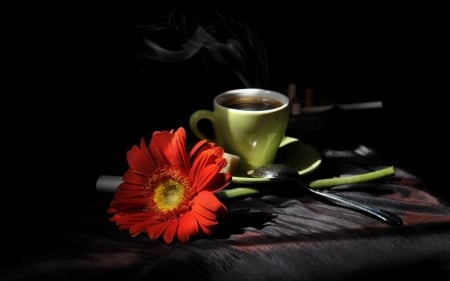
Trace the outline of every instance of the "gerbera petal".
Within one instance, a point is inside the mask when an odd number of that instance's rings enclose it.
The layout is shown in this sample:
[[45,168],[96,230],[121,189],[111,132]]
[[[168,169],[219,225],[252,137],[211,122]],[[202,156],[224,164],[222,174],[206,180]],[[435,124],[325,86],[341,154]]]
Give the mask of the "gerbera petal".
[[217,166],[222,167],[226,167],[228,163],[226,159],[222,156],[223,157],[216,158],[215,162]]
[[117,188],[114,197],[116,198],[121,196],[118,194],[125,193],[132,193],[134,194],[129,194],[133,197],[137,197],[142,196],[142,194],[144,189],[143,185],[139,184],[134,184],[127,182],[122,182]]
[[186,134],[184,129],[185,128],[181,127],[173,133],[173,130],[169,131],[156,132],[153,134],[152,141],[150,148],[152,153],[153,154],[157,155],[157,158],[163,160],[160,162],[164,165],[169,165],[172,167],[186,171],[189,169],[189,157],[186,150]]
[[[215,165],[214,164],[210,165],[204,166],[200,169],[191,169],[189,176],[189,177],[197,186],[197,190],[200,191],[207,187],[211,181],[211,179],[215,177],[214,176],[220,172],[219,168]],[[196,166],[195,164],[193,167]]]
[[200,187],[196,190],[203,190],[207,189],[208,191],[215,192],[219,191],[227,187],[231,183],[232,177],[230,173],[217,173],[211,178],[209,183],[208,186]]
[[143,196],[142,197],[142,192],[136,192],[136,190],[132,190],[120,189],[121,190],[117,190],[115,195],[114,197],[114,201],[125,200],[140,200]]
[[219,224],[218,223],[216,220],[211,220],[200,215],[196,213],[194,213],[195,219],[197,220],[200,231],[200,232],[208,235],[212,234],[212,228]]
[[160,223],[149,225],[146,227],[146,231],[150,239],[154,240],[161,236],[165,231],[167,228],[169,224],[166,222],[162,222],[164,223]]
[[[223,213],[219,212],[213,212],[209,210],[198,204],[195,204],[196,208],[193,208],[192,211],[193,215],[194,215],[200,229],[200,232],[210,235],[212,232],[212,228],[218,225],[217,217]],[[226,210],[225,206],[219,210],[225,212],[226,212]]]
[[212,235],[213,232],[212,229],[215,225],[212,225],[208,227],[202,224],[199,225],[199,226],[201,233],[203,233],[207,235]]
[[133,225],[142,221],[149,223],[153,222],[152,221],[151,217],[148,213],[144,213],[140,212],[142,213],[116,213],[116,214],[112,216],[110,220],[116,222],[116,224],[120,225],[127,229]]
[[223,158],[223,151],[221,148],[217,147],[213,147],[209,149],[205,149],[195,154],[195,158],[191,159],[192,160],[192,164],[193,166],[196,161],[199,166],[199,167],[206,166],[206,165],[215,163],[217,158]]
[[114,199],[111,203],[111,207],[118,210],[123,211],[132,211],[132,210],[141,212],[147,205],[147,199],[143,197],[141,198],[124,198]]
[[215,146],[215,144],[214,143],[210,143],[206,140],[205,139],[198,141],[191,149],[189,155],[190,158],[195,158],[198,154],[207,149],[209,149]]
[[189,157],[186,151],[186,134],[184,128],[180,127],[174,134],[172,140],[172,149],[173,159],[171,159],[171,165],[186,171],[189,169],[190,165],[189,161]]
[[190,237],[193,236],[199,232],[197,221],[192,213],[193,212],[187,212],[180,220],[177,232],[177,237],[180,242],[184,243],[188,242]]
[[[195,197],[193,201],[194,201],[193,207],[197,213],[200,213],[209,211],[215,213],[220,210],[222,209],[226,209],[225,205],[212,193],[210,192],[199,192],[197,196]],[[208,214],[205,213],[204,216],[208,218]],[[203,209],[199,208],[201,207],[205,208]]]
[[135,237],[141,233],[145,230],[148,224],[148,222],[144,220],[143,221],[139,221],[130,226],[129,231],[132,237]]
[[141,138],[140,145],[141,146],[134,145],[127,153],[127,161],[131,171],[132,170],[142,172],[147,172],[145,171],[151,170],[155,167],[156,163],[153,158],[149,155],[147,147],[145,143],[144,138]]
[[170,161],[169,159],[170,155],[167,154],[168,147],[170,147],[171,138],[172,138],[171,132],[165,131],[157,131],[153,133],[151,141],[149,146],[150,154],[153,155],[158,164],[158,166],[166,166],[170,165]]
[[228,186],[231,182],[231,174],[227,173],[220,173],[220,168],[213,164],[196,170],[191,170],[190,178],[192,179],[193,184],[197,191],[207,190],[213,192],[218,191]]
[[227,163],[225,159],[223,157],[223,151],[224,150],[219,147],[215,147],[210,149],[202,151],[202,152],[196,155],[195,159],[191,159],[194,161],[192,161],[191,174],[194,173],[196,174],[200,172],[203,168],[204,167],[212,164],[216,165],[218,170],[220,171],[225,167]]
[[197,212],[193,212],[193,214],[195,218],[199,225],[206,226],[206,227],[210,227],[217,224],[217,219],[215,215],[214,216],[213,214],[214,218],[208,218],[202,215],[201,213]]
[[173,220],[169,222],[168,223],[167,227],[163,235],[163,240],[168,244],[172,243],[176,234],[178,226],[178,220]]
[[207,209],[203,206],[199,204],[195,204],[192,209],[193,213],[197,214],[196,215],[196,216],[200,216],[205,219],[212,220],[216,220],[217,218],[217,214],[208,209]]
[[129,169],[123,174],[122,179],[125,182],[138,185],[144,185],[147,181],[148,177],[146,174],[132,170]]

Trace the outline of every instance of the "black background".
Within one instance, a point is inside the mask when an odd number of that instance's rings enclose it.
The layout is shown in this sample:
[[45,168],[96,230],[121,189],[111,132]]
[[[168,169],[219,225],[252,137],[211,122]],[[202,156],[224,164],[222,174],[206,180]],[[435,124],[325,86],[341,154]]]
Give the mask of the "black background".
[[[12,201],[42,204],[66,203],[88,197],[95,189],[95,180],[102,174],[121,175],[126,168],[126,151],[143,136],[148,140],[154,130],[186,127],[189,114],[195,109],[209,107],[213,96],[225,90],[250,86],[265,87],[285,92],[289,83],[296,83],[299,88],[312,86],[317,101],[345,102],[383,100],[385,115],[379,119],[384,123],[378,139],[379,149],[398,159],[440,187],[444,167],[435,162],[446,155],[444,137],[447,129],[445,111],[441,111],[448,90],[442,84],[445,80],[443,18],[438,7],[406,6],[315,5],[302,3],[289,4],[277,3],[247,7],[230,2],[225,6],[185,2],[173,6],[148,3],[144,5],[54,4],[50,5],[36,4],[6,7],[4,11],[8,15],[4,29],[4,84],[1,116],[2,122],[2,174],[5,196],[14,196]],[[179,50],[198,27],[206,27],[222,45],[232,37],[243,48],[241,60],[231,57],[215,57],[212,49],[203,48],[191,58],[168,63],[144,58],[148,51],[142,43],[143,38],[155,41],[168,50]],[[162,27],[159,32],[145,33],[138,26]],[[247,66],[240,69],[245,81],[229,66],[242,67],[238,62],[245,62]]]

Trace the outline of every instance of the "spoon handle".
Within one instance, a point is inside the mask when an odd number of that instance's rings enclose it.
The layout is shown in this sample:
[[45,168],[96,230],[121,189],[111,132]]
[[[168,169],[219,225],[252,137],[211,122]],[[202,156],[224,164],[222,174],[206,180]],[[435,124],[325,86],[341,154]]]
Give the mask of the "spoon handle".
[[398,226],[402,225],[403,223],[402,219],[397,215],[386,210],[367,205],[347,199],[341,197],[334,194],[320,191],[313,189],[308,186],[300,179],[298,179],[297,182],[306,189],[312,193],[318,196],[326,199],[340,206],[355,210],[363,213],[368,214],[388,224]]

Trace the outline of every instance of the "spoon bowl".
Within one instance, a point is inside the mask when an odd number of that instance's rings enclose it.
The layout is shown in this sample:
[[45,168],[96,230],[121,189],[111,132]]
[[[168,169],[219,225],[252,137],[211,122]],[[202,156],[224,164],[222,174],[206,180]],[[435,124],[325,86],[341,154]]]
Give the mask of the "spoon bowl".
[[295,182],[301,187],[315,196],[345,208],[351,209],[378,219],[379,220],[390,225],[399,226],[403,224],[402,219],[397,215],[386,210],[371,206],[344,198],[331,193],[321,191],[310,188],[303,180],[296,170],[289,166],[284,164],[270,164],[259,168],[248,171],[247,174],[252,177],[262,178],[266,178],[274,180],[282,180]]

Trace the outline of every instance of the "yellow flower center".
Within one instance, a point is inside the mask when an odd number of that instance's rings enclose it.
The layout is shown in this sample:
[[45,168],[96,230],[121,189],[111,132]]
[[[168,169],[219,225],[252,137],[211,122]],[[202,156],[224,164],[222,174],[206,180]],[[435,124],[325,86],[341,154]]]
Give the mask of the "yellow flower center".
[[161,211],[169,211],[175,209],[179,205],[183,198],[184,191],[184,187],[178,182],[172,179],[168,179],[168,180],[161,182],[161,184],[156,187],[154,193],[154,197],[153,199],[155,203]]
[[182,216],[185,212],[189,210],[191,205],[191,201],[195,196],[196,192],[193,188],[187,175],[182,171],[168,167],[164,167],[154,171],[148,178],[148,182],[145,186],[144,196],[149,197],[148,205],[143,211],[151,213],[157,218],[162,221],[166,221],[169,219]]

